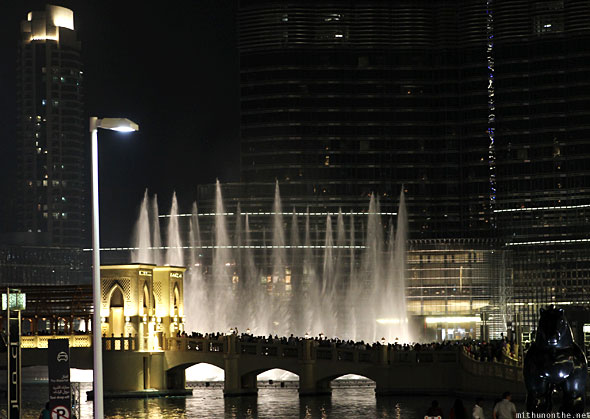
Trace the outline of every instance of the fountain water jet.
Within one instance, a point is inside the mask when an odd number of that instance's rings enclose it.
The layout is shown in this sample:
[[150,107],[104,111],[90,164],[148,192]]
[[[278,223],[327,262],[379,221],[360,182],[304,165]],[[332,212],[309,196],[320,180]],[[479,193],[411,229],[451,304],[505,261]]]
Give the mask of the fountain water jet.
[[153,263],[153,253],[151,249],[151,238],[148,208],[149,204],[148,191],[146,188],[140,208],[139,215],[134,230],[134,240],[137,249],[132,251],[131,256],[131,260],[135,263]]
[[[232,326],[244,332],[248,327],[257,335],[277,334],[302,336],[307,332],[316,335],[321,332],[327,336],[372,342],[384,337],[389,341],[408,341],[410,337],[408,330],[405,294],[405,261],[407,226],[405,199],[402,193],[395,230],[391,226],[393,220],[386,220],[388,235],[383,234],[386,227],[381,219],[378,199],[371,197],[366,216],[345,215],[340,210],[335,220],[330,214],[325,217],[325,228],[317,222],[312,223],[309,208],[301,221],[295,208],[291,217],[284,218],[278,184],[275,189],[275,197],[271,219],[256,223],[257,243],[253,242],[250,215],[243,214],[239,206],[233,210],[235,215],[226,214],[221,187],[217,181],[215,200],[215,214],[206,231],[202,228],[195,203],[191,217],[177,217],[178,206],[174,195],[167,231],[168,252],[164,255],[169,263],[178,264],[184,259],[189,266],[185,276],[185,310],[187,331],[225,332]],[[156,197],[149,206],[147,194],[140,210],[136,239],[140,252],[146,245],[146,231],[150,231],[151,248],[161,248]],[[186,247],[181,239],[179,222],[184,220],[188,223],[188,242]],[[163,259],[164,251],[153,251],[152,258],[156,264]],[[227,230],[231,220],[234,226],[231,238]],[[273,234],[266,234],[265,225],[271,226]],[[149,229],[145,224],[149,217],[151,224]],[[288,244],[285,231],[289,232]]]

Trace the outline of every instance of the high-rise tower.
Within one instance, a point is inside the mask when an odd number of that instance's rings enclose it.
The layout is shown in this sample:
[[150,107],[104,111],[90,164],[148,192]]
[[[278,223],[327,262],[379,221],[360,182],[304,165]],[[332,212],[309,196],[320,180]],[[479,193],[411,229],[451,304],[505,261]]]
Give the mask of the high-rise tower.
[[31,11],[21,25],[21,38],[19,42],[17,64],[17,172],[16,227],[19,231],[35,233],[37,244],[76,247],[83,243],[85,235],[85,195],[87,190],[85,168],[84,118],[82,88],[82,65],[80,57],[80,46],[74,26],[74,11],[59,6],[47,5],[44,11]]

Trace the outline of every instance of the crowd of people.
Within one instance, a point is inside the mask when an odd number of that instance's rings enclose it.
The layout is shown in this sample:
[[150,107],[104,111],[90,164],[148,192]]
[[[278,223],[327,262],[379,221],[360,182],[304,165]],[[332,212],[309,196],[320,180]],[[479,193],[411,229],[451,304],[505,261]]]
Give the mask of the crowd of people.
[[[238,329],[234,328],[230,331],[237,336],[240,342],[249,343],[296,345],[304,341],[311,340],[316,347],[333,347],[341,349],[369,350],[386,346],[393,351],[413,351],[418,352],[464,350],[471,356],[479,361],[500,361],[509,358],[514,359],[518,357],[518,346],[503,337],[496,340],[485,341],[469,339],[426,343],[393,343],[385,342],[385,339],[371,343],[363,341],[346,340],[337,338],[329,338],[324,335],[299,337],[292,334],[288,337],[275,335],[261,336],[254,335],[249,331],[239,334]],[[186,332],[178,332],[176,337],[188,337],[200,339],[217,340],[221,339],[225,334],[219,332],[209,333],[192,332],[189,336]]]
[[[447,416],[437,400],[433,400],[430,406],[425,413],[425,419],[443,419],[447,418],[452,419],[483,419],[487,418],[498,419],[516,419],[516,405],[511,401],[512,397],[510,392],[504,392],[501,399],[495,400],[489,407],[482,397],[475,398],[475,402],[469,411],[465,406],[462,399],[456,399],[449,411]],[[488,410],[488,415],[485,414],[486,410]]]

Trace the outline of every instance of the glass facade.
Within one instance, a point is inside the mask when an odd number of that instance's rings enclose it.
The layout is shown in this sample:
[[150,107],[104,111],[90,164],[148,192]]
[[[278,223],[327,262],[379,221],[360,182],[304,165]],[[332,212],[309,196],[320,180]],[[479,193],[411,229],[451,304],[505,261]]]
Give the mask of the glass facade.
[[490,214],[488,183],[487,89],[485,3],[467,7],[463,2],[361,2],[263,1],[242,1],[238,14],[241,93],[242,182],[248,183],[278,180],[290,193],[282,194],[289,199],[314,202],[345,212],[365,207],[368,195],[377,194],[383,207],[394,207],[403,184],[407,197],[414,238],[463,237],[468,229],[470,237],[489,236]]
[[44,242],[54,246],[81,246],[86,238],[86,203],[87,185],[82,82],[83,77],[79,43],[74,27],[73,12],[66,8],[48,5],[44,11],[29,12],[27,19],[21,23],[21,39],[19,43],[17,62],[17,142],[16,229],[21,232],[30,232],[44,237]]
[[534,324],[540,305],[552,303],[567,305],[588,305],[586,296],[590,286],[590,247],[587,239],[590,234],[589,216],[590,192],[590,78],[588,70],[590,63],[590,51],[587,46],[590,39],[590,4],[583,1],[563,1],[521,2],[495,1],[495,52],[498,200],[496,210],[499,234],[511,256],[514,281],[514,303],[526,323]]
[[4,286],[71,285],[81,284],[87,282],[91,256],[88,252],[83,253],[82,249],[54,248],[49,247],[29,246],[0,245],[0,283]]
[[[489,278],[481,299],[468,299],[469,305],[497,301],[508,324],[517,316],[528,327],[535,325],[540,304],[586,305],[590,252],[588,213],[590,209],[589,125],[590,5],[585,1],[460,1],[332,2],[243,0],[238,14],[242,121],[242,191],[234,196],[264,196],[262,183],[278,179],[284,201],[348,212],[365,208],[368,194],[376,193],[386,211],[396,212],[396,201],[403,184],[407,199],[411,239],[425,247],[409,254],[409,279],[416,275],[429,284],[408,287],[411,307],[433,290],[446,293],[458,279],[452,262],[424,261],[435,240],[450,240],[456,258],[485,254],[475,265]],[[449,299],[435,310],[463,312],[467,300]],[[484,240],[489,246],[484,253],[472,241]],[[419,303],[414,311],[428,311],[429,304]],[[433,271],[439,283],[428,278]]]

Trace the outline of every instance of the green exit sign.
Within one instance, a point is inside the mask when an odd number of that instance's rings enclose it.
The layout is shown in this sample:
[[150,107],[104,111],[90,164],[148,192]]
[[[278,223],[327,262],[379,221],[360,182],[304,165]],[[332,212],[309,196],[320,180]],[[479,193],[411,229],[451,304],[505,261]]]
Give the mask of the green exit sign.
[[6,293],[2,293],[2,310],[7,310],[7,307],[10,306],[10,310],[26,310],[26,293],[12,293],[8,294],[8,299]]

